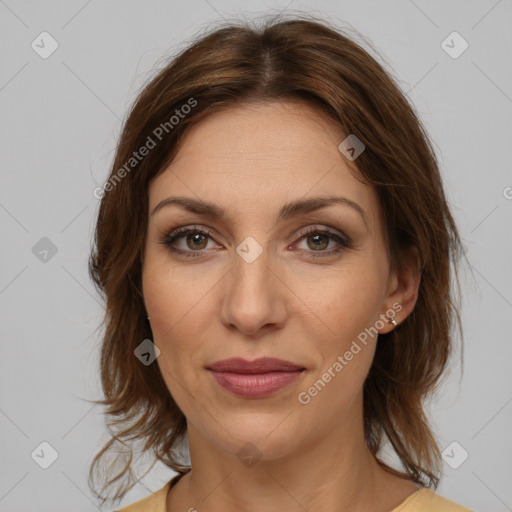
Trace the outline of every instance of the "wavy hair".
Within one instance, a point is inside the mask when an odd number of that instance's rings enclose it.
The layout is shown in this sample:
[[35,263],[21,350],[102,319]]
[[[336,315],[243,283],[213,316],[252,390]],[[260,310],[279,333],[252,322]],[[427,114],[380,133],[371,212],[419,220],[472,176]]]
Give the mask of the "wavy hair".
[[[172,162],[188,129],[210,114],[248,102],[289,100],[305,102],[335,121],[345,134],[355,134],[367,148],[357,159],[357,169],[362,179],[376,189],[383,218],[391,266],[399,270],[413,247],[419,253],[421,278],[415,310],[394,330],[382,336],[386,342],[377,344],[374,360],[364,384],[364,428],[368,448],[384,469],[436,489],[439,481],[441,457],[439,448],[424,409],[426,399],[438,386],[452,350],[454,323],[462,330],[456,291],[460,291],[457,269],[463,246],[446,198],[435,153],[426,131],[392,74],[352,36],[322,19],[300,15],[287,19],[267,19],[260,25],[240,21],[227,23],[200,35],[156,72],[139,93],[125,121],[106,186],[102,190],[88,272],[105,303],[100,362],[101,383],[105,399],[93,401],[106,407],[105,415],[110,438],[94,458],[89,471],[89,486],[101,500],[106,489],[117,484],[115,499],[120,499],[137,483],[132,470],[135,443],[179,474],[191,470],[178,454],[182,442],[186,440],[186,419],[173,399],[156,364],[145,366],[134,356],[134,350],[144,339],[152,337],[141,290],[142,259],[148,219],[148,184]],[[401,462],[404,471],[394,469],[379,457],[384,442],[388,441]],[[100,495],[93,482],[99,468],[104,468]],[[151,139],[155,144],[142,158],[140,148],[150,145]],[[116,456],[107,466],[106,458],[114,452]]]

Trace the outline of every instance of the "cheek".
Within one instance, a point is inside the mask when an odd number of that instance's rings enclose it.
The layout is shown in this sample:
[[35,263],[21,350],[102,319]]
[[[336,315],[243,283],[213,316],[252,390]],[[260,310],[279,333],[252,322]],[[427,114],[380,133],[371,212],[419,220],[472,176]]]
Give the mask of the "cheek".
[[308,337],[313,341],[318,357],[319,364],[313,371],[300,390],[301,394],[297,397],[308,417],[316,417],[320,415],[325,418],[325,428],[334,426],[344,415],[354,411],[353,404],[362,397],[363,386],[373,361],[377,340],[377,333],[372,328],[375,324],[375,316],[378,306],[374,293],[369,293],[351,286],[338,288],[336,298],[325,308],[323,322],[329,326],[328,336],[315,336],[315,329],[310,329]]
[[[301,390],[305,393],[301,402],[316,403],[317,406],[339,411],[345,410],[360,392],[373,360],[377,339],[375,327],[379,316],[385,282],[379,265],[361,261],[330,274],[329,278],[316,281],[317,287],[309,287],[307,306],[304,310],[304,317],[306,309],[314,311],[314,315],[308,314],[314,321],[304,321],[303,328],[308,332],[307,336],[313,344],[318,355],[318,365]],[[301,294],[307,292],[303,287]]]
[[334,348],[340,350],[361,332],[375,323],[379,316],[385,288],[385,276],[381,270],[379,264],[368,258],[361,257],[357,259],[353,258],[344,265],[327,272],[308,275],[303,273],[300,279],[295,279],[294,290],[303,303],[301,316],[311,318],[313,322],[304,322],[310,332],[315,331],[320,335],[311,339],[325,340],[325,347],[327,351]]
[[146,306],[151,318],[151,326],[155,342],[165,350],[166,346],[172,342],[179,351],[180,340],[186,340],[187,345],[197,339],[197,334],[201,332],[201,324],[199,320],[206,316],[204,309],[207,303],[207,296],[214,283],[213,276],[203,275],[198,275],[197,266],[188,267],[181,265],[170,265],[165,256],[158,255],[151,258],[147,263],[143,273],[143,293]]
[[208,294],[215,282],[212,277],[210,283],[207,276],[199,276],[196,271],[176,266],[171,266],[164,262],[156,265],[155,259],[148,261],[143,274],[143,294],[150,320],[153,341],[160,351],[157,361],[166,384],[173,397],[181,409],[186,413],[190,399],[190,393],[196,394],[196,377],[202,368],[201,351],[212,323],[211,312],[207,312],[208,304]]

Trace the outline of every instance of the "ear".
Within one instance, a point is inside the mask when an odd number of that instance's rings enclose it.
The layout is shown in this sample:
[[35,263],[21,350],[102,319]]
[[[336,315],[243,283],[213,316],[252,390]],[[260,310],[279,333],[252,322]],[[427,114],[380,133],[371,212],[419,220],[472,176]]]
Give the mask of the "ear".
[[[413,310],[417,302],[419,287],[421,279],[421,261],[417,247],[412,247],[406,255],[403,255],[400,267],[391,270],[388,281],[386,297],[383,303],[384,310],[382,312],[381,318],[394,319],[398,325],[404,321]],[[384,334],[396,328],[391,322],[386,321],[384,327],[378,331],[380,334]]]

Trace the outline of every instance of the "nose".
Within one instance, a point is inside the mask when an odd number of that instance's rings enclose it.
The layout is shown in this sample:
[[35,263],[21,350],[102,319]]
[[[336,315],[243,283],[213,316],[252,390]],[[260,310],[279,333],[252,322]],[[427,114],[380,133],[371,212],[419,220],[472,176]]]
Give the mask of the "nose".
[[272,269],[271,266],[277,266],[269,262],[268,251],[264,250],[255,261],[249,262],[237,254],[234,255],[232,269],[223,280],[222,299],[220,315],[222,324],[230,330],[237,330],[245,336],[257,337],[266,335],[272,329],[279,329],[284,326],[287,315],[287,288],[279,278],[277,269]]

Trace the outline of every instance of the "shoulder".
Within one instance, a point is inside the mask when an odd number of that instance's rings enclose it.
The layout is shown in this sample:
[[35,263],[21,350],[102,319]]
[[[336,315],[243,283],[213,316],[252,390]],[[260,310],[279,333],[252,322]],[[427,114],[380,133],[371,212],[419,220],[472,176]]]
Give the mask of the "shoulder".
[[411,495],[397,507],[390,512],[475,512],[470,509],[460,505],[436,493],[428,488],[424,487]]
[[121,509],[114,511],[117,512],[166,512],[166,497],[172,481],[169,481],[159,490],[144,498]]

